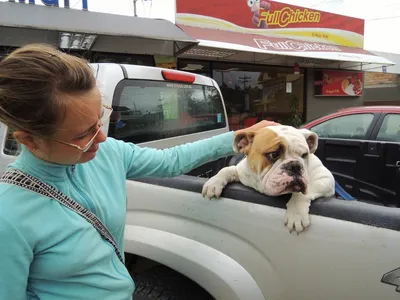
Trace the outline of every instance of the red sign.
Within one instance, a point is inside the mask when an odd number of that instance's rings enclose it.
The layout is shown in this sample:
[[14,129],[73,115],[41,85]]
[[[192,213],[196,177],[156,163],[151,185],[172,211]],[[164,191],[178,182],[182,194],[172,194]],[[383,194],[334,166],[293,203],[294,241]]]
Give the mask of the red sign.
[[335,71],[322,71],[322,80],[314,82],[315,85],[322,85],[322,91],[321,95],[326,96],[361,96],[363,91],[363,76],[362,72]]
[[[185,0],[176,0],[176,6],[177,14],[176,19],[177,23],[182,25],[204,27],[212,29],[219,29],[237,31],[244,33],[262,34],[267,35],[272,33],[272,36],[297,39],[306,37],[309,42],[327,42],[338,45],[363,48],[364,20],[321,11],[310,8],[305,8],[272,1],[254,0],[205,0],[201,1]],[[286,29],[293,29],[289,31]]]
[[244,34],[237,32],[224,31],[223,35],[221,35],[221,30],[210,29],[183,25],[178,25],[182,30],[189,35],[197,39],[241,45],[258,49],[268,50],[276,52],[281,52],[285,53],[290,52],[301,52],[305,53],[310,52],[316,53],[320,52],[325,53],[337,53],[337,57],[344,60],[348,58],[359,58],[360,55],[374,55],[363,49],[357,48],[331,45],[312,42],[307,42],[284,38],[270,37],[266,37],[261,35],[251,34]]

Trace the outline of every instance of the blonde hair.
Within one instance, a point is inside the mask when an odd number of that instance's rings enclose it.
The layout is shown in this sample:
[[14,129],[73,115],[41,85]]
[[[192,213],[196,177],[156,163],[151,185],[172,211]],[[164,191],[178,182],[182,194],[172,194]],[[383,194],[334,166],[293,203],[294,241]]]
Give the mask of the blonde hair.
[[66,94],[71,95],[88,92],[96,86],[96,81],[92,69],[85,60],[62,52],[48,45],[40,44],[30,44],[14,51],[0,62],[0,121],[14,130],[23,130],[35,135],[46,137],[53,135],[59,125],[65,117],[66,106],[72,97],[61,97]]

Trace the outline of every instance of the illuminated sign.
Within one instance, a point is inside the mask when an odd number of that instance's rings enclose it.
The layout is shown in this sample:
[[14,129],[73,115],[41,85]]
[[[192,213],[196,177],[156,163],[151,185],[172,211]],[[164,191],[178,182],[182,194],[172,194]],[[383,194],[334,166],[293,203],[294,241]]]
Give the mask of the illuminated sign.
[[[59,7],[60,5],[59,6],[61,0],[39,0],[43,3],[42,4],[46,6]],[[15,2],[22,3],[26,4],[26,3],[35,5],[37,1],[33,0],[17,0],[19,1],[13,0],[8,0],[8,2]],[[88,10],[88,0],[82,0],[82,10]],[[68,0],[63,0],[64,4],[64,8],[70,8],[70,1]]]

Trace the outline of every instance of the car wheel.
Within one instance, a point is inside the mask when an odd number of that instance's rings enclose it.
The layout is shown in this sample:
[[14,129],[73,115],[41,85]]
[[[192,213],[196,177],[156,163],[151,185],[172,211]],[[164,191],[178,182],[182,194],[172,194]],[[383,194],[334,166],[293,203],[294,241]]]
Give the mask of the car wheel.
[[183,275],[165,266],[157,266],[136,275],[134,278],[136,289],[133,295],[133,300],[215,300],[212,296],[207,293],[203,288]]

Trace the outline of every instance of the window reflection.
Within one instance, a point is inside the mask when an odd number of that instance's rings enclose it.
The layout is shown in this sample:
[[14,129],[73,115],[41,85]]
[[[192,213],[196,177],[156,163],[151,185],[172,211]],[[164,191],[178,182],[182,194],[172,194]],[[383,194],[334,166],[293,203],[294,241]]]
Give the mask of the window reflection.
[[400,142],[400,115],[398,114],[387,114],[384,119],[376,139],[379,141],[381,141]]
[[113,102],[113,107],[114,111],[110,119],[109,136],[129,142],[139,143],[195,133],[223,128],[227,125],[223,109],[222,100],[216,88],[212,86],[179,84],[169,83],[164,81],[142,80],[123,80],[117,87]]
[[315,126],[311,128],[311,131],[317,133],[319,137],[324,138],[352,139],[357,139],[361,140],[366,138],[366,135],[369,128],[374,117],[374,115],[369,113],[367,114],[359,114],[343,116],[334,118],[326,121]]
[[235,130],[241,128],[250,126],[258,121],[263,119],[270,120],[295,126],[299,126],[303,121],[304,117],[304,74],[293,74],[293,68],[274,67],[266,66],[242,65],[222,63],[213,64],[213,77],[220,86],[228,113],[230,129]]
[[153,56],[149,55],[136,55],[126,54],[110,53],[94,52],[90,62],[101,63],[112,63],[127,64],[140,65],[149,66],[153,66],[155,65]]
[[178,63],[178,69],[184,71],[193,73],[206,76],[211,78],[211,64],[210,62],[191,60],[179,60]]

